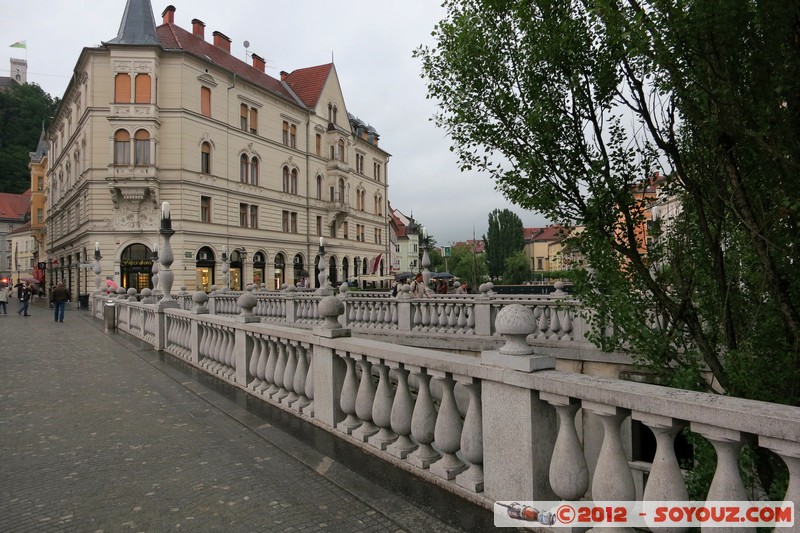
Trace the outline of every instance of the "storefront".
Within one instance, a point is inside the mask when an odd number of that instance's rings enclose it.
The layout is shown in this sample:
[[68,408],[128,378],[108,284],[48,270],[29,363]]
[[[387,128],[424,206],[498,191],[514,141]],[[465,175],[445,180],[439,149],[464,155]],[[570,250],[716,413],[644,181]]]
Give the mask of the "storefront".
[[266,257],[264,253],[260,252],[255,252],[253,259],[253,283],[260,287],[265,281]]
[[208,247],[203,247],[197,252],[196,259],[196,289],[207,293],[211,291],[211,287],[215,284],[215,255],[212,249]]
[[151,249],[147,246],[142,244],[133,244],[124,249],[120,256],[120,266],[121,286],[128,289],[133,288],[139,293],[146,288],[152,289],[152,269],[153,265]]

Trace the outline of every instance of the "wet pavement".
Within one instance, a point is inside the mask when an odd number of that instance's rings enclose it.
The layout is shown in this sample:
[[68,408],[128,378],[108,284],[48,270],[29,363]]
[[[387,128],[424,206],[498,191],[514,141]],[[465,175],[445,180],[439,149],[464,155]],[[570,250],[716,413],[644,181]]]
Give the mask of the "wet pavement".
[[56,323],[45,301],[33,301],[30,318],[17,316],[18,301],[11,299],[8,315],[0,318],[0,532],[222,531],[226,532],[319,531],[377,532],[394,531],[425,532],[488,531],[494,529],[491,511],[480,508],[348,444],[318,428],[255,399],[236,388],[200,372],[184,362],[162,353],[123,333],[105,333],[102,322],[83,310],[68,310],[63,323]]

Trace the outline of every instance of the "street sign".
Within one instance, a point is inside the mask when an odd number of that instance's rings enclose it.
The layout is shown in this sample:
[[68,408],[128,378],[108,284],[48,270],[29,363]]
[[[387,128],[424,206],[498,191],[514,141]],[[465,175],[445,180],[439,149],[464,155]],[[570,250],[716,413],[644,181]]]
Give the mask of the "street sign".
[[443,247],[443,257],[450,257],[451,255],[451,247],[447,246],[445,247]]

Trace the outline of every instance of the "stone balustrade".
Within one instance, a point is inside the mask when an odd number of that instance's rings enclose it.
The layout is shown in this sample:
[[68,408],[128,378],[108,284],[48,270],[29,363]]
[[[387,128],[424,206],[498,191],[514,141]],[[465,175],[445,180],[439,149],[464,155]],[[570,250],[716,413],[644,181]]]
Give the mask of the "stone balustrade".
[[[536,354],[527,341],[539,335],[559,338],[572,334],[570,309],[533,302],[507,306],[495,314],[497,333],[507,342],[497,350],[485,350],[479,358],[354,336],[342,322],[345,313],[355,312],[354,324],[364,320],[368,312],[371,327],[399,325],[404,319],[398,300],[372,299],[383,306],[346,305],[347,300],[334,296],[315,299],[314,311],[302,309],[307,296],[286,298],[294,307],[295,320],[313,319],[313,329],[268,323],[254,315],[264,298],[252,295],[258,303],[240,296],[238,315],[209,313],[203,298],[195,294],[192,310],[172,309],[125,300],[118,301],[121,330],[146,340],[154,337],[153,345],[269,403],[336,434],[345,441],[488,508],[496,500],[539,501],[591,499],[602,501],[631,500],[687,500],[687,489],[674,446],[676,435],[685,429],[708,440],[717,452],[716,470],[707,500],[751,500],[755,495],[747,493],[736,463],[743,443],[770,449],[787,464],[790,478],[785,500],[800,502],[800,408],[553,370],[553,357]],[[645,482],[640,477],[641,465],[633,463],[630,451],[630,428],[635,422],[654,434],[656,451]],[[438,312],[436,328],[450,327],[452,312],[440,309],[448,303],[412,301],[416,304],[432,304]],[[478,299],[466,299],[470,306],[480,306]]]

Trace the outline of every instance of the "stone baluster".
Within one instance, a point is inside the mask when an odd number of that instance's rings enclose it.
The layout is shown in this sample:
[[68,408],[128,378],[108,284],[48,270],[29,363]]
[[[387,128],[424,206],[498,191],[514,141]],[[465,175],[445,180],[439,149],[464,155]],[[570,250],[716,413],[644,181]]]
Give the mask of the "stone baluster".
[[262,346],[260,337],[255,336],[253,339],[253,346],[252,353],[248,367],[248,374],[251,379],[247,385],[248,389],[255,390],[263,383],[262,379],[258,376],[258,368],[261,357],[261,352]]
[[457,380],[462,383],[468,394],[469,401],[461,434],[461,452],[464,458],[469,464],[468,469],[456,476],[456,484],[473,492],[482,492],[484,483],[483,468],[483,426],[482,421],[481,386],[480,382],[472,378],[458,376]]
[[274,376],[274,382],[278,389],[270,398],[274,401],[279,402],[288,395],[288,391],[284,387],[284,377],[287,361],[287,351],[285,342],[281,340],[276,341],[277,349],[277,358]]
[[603,439],[592,482],[592,496],[595,501],[636,501],[635,487],[623,446],[620,434],[620,425],[629,414],[627,410],[613,406],[586,401],[582,401],[584,412],[588,411],[599,417],[603,427]]
[[372,422],[372,414],[375,397],[375,387],[371,372],[372,363],[365,357],[362,360],[357,362],[361,370],[361,376],[357,394],[355,407],[357,416],[363,423],[351,434],[356,438],[365,442],[373,435],[379,431],[378,427]]
[[358,380],[355,370],[355,364],[352,358],[342,355],[342,357],[346,365],[345,377],[341,391],[340,402],[340,407],[342,411],[346,415],[346,419],[336,425],[338,430],[349,435],[363,423],[356,416],[356,403],[358,392]]
[[270,338],[268,341],[269,349],[269,353],[265,369],[265,380],[269,386],[268,388],[262,390],[262,395],[269,397],[272,397],[279,389],[275,382],[275,374],[278,356],[277,344],[274,339]]
[[391,414],[394,394],[392,388],[389,377],[389,368],[381,359],[372,359],[379,374],[379,380],[374,399],[372,411],[372,418],[375,424],[380,428],[378,432],[368,439],[369,444],[381,450],[385,450],[389,444],[395,441],[399,437],[391,431]]
[[408,380],[409,372],[402,363],[386,362],[392,368],[397,378],[397,385],[390,418],[391,426],[394,433],[398,435],[398,439],[387,447],[387,451],[396,458],[404,459],[417,448],[417,444],[411,440],[411,426],[414,403],[410,391]]
[[545,306],[536,308],[540,311],[538,324],[537,326],[539,331],[542,338],[549,338],[549,308]]
[[795,529],[797,529],[799,522],[797,517],[798,509],[800,505],[800,443],[763,436],[759,436],[758,442],[760,446],[769,449],[781,457],[787,466],[789,473],[789,482],[782,501],[794,502],[795,506]]
[[288,393],[281,401],[282,404],[290,406],[299,399],[294,389],[294,379],[297,367],[296,346],[293,342],[287,346],[287,362],[283,378],[284,387]]
[[562,327],[559,315],[558,309],[555,307],[550,307],[549,310],[551,319],[549,332],[549,336],[552,337],[556,340],[558,340],[561,334]]
[[539,397],[554,407],[558,415],[559,423],[559,428],[550,464],[549,477],[551,487],[558,497],[570,501],[577,501],[584,497],[589,487],[589,473],[583,449],[575,427],[575,415],[580,406],[579,401],[562,395],[542,392]]
[[430,465],[430,472],[446,480],[452,480],[457,475],[466,470],[467,466],[457,457],[456,452],[460,451],[461,436],[463,425],[454,396],[454,381],[451,373],[428,370],[432,376],[438,378],[442,386],[442,397],[435,427],[435,440],[437,447],[442,453],[442,459]]
[[706,499],[722,501],[745,501],[749,500],[738,469],[737,461],[739,452],[744,442],[743,436],[740,432],[733,430],[696,422],[691,422],[691,431],[701,435],[713,444],[717,457],[717,467]]
[[[675,438],[685,426],[683,422],[667,417],[635,411],[632,414],[632,418],[640,421],[652,431],[656,439],[656,451],[646,485],[643,494],[643,501],[689,501],[688,493],[674,449]],[[684,531],[689,528],[671,528],[666,531]]]
[[266,368],[269,352],[269,344],[266,338],[261,337],[257,337],[259,344],[258,343],[259,350],[258,361],[256,369],[256,375],[259,382],[257,386],[254,390],[259,394],[269,387],[269,384],[266,379]]
[[431,377],[424,368],[419,367],[407,366],[414,373],[418,383],[418,392],[412,415],[411,432],[414,439],[419,445],[415,451],[407,456],[409,463],[421,469],[427,468],[441,457],[431,445],[434,440],[434,435],[436,423],[436,411],[430,391],[430,381]]
[[422,324],[422,304],[419,302],[412,303],[410,308],[413,314],[412,325],[412,329],[416,330],[421,328]]
[[305,385],[305,396],[309,401],[308,405],[302,408],[303,413],[308,416],[314,417],[314,359],[311,352],[307,353],[309,361],[308,370]]
[[293,390],[297,397],[297,401],[292,404],[295,411],[300,411],[311,402],[306,396],[306,382],[308,375],[308,360],[305,347],[301,345],[297,345],[295,350],[297,359],[297,366],[294,375]]

